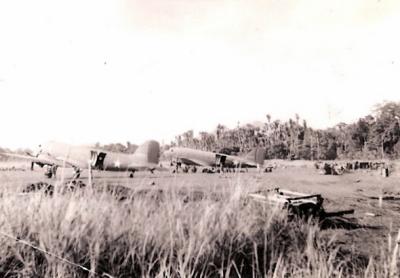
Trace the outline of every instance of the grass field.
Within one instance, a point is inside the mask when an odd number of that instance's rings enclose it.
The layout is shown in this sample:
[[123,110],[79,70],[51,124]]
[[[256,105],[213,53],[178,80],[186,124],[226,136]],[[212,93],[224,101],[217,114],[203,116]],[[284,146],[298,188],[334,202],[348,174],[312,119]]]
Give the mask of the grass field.
[[[32,171],[0,171],[1,190],[0,217],[0,277],[95,277],[107,274],[113,277],[347,277],[398,277],[398,241],[397,236],[400,226],[400,193],[398,177],[383,178],[376,172],[361,171],[338,176],[322,176],[309,167],[284,167],[270,173],[212,174],[200,174],[140,173],[133,179],[127,178],[127,173],[94,173],[93,186],[65,194],[55,193],[51,198],[42,193],[20,194],[25,185],[43,180],[55,184],[60,182],[62,170],[58,172],[59,181],[44,179],[42,169]],[[335,211],[349,208],[355,209],[355,214],[348,217],[337,217],[319,225],[314,221],[288,221],[286,214],[276,208],[245,201],[243,197],[249,192],[277,187],[308,193],[321,193],[325,199],[324,206],[327,211]],[[121,201],[111,193],[96,189],[105,186],[130,188],[127,199]],[[392,196],[380,205],[377,196]],[[66,169],[64,177],[71,176],[70,170]],[[81,181],[88,183],[87,176],[83,175]]]

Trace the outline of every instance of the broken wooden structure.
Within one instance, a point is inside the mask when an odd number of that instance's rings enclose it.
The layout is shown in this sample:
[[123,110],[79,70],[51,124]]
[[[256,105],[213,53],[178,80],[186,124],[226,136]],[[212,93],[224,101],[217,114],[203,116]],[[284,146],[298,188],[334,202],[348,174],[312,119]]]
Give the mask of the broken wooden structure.
[[249,199],[258,202],[272,205],[277,206],[283,209],[287,210],[290,217],[297,216],[304,218],[324,218],[334,216],[341,216],[346,214],[350,214],[354,213],[354,210],[347,210],[330,213],[328,213],[324,210],[323,205],[324,198],[319,194],[307,194],[276,188],[275,189],[267,191],[248,194]]

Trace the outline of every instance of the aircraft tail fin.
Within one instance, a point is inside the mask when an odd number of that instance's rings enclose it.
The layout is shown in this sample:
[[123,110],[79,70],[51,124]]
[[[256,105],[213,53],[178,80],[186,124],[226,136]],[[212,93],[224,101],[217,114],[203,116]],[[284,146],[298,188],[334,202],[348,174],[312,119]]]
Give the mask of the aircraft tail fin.
[[253,150],[248,153],[245,157],[247,159],[254,162],[259,165],[262,166],[264,163],[265,156],[266,152],[265,148],[254,148]]
[[148,140],[150,141],[147,141],[143,144],[139,146],[135,152],[135,155],[137,155],[144,158],[145,162],[148,163],[158,164],[159,163],[160,151],[160,146],[158,142],[153,140]]

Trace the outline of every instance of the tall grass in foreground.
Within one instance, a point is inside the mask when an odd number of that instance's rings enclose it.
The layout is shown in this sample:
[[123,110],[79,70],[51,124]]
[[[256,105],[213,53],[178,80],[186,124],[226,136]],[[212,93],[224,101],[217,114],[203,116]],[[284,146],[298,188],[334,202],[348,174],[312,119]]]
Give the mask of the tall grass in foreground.
[[[66,194],[56,194],[52,197],[39,194],[20,196],[5,194],[0,203],[0,232],[12,235],[100,274],[106,273],[115,277],[320,277],[333,277],[356,276],[379,277],[393,275],[397,261],[392,262],[393,254],[385,254],[380,261],[368,261],[354,253],[345,253],[337,246],[334,238],[324,238],[316,225],[299,221],[288,221],[285,214],[272,208],[244,202],[239,197],[241,192],[239,185],[220,195],[210,191],[200,198],[195,192],[171,190],[161,192],[154,190],[133,192],[125,201],[118,201],[113,194],[86,189],[78,192]],[[94,276],[81,269],[4,236],[0,236],[0,277],[81,277]]]

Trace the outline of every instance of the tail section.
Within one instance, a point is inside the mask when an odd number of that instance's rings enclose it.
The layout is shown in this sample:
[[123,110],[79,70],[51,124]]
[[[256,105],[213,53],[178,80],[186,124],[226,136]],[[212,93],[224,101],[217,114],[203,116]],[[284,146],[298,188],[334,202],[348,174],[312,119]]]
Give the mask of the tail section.
[[261,166],[265,163],[264,162],[266,152],[265,148],[255,148],[245,156],[246,159],[252,161],[258,165]]
[[160,151],[160,146],[158,142],[153,140],[148,140],[150,141],[147,141],[143,144],[139,146],[135,152],[135,156],[141,157],[144,161],[146,163],[150,163],[157,164],[159,163]]

